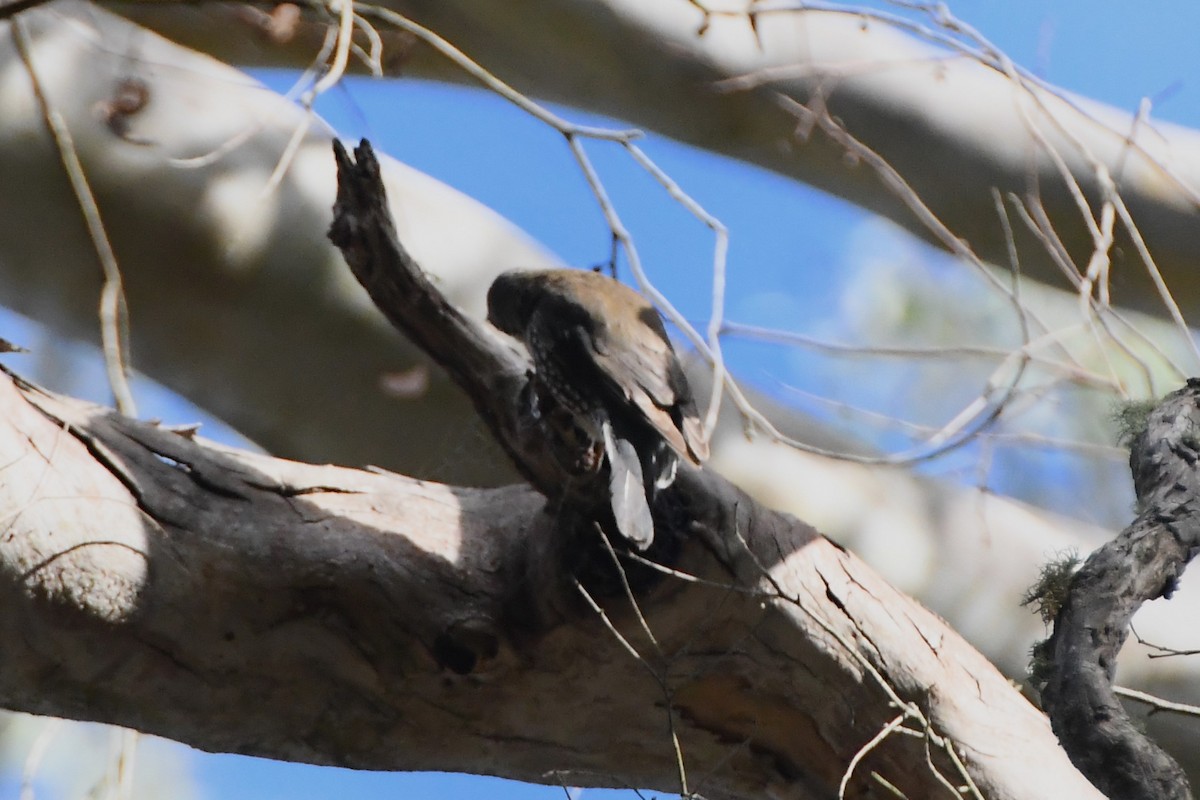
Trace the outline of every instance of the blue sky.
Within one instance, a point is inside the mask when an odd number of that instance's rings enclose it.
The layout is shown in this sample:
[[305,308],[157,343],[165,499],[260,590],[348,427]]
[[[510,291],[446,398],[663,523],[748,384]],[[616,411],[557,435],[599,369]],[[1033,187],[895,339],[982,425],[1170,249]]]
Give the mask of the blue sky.
[[[571,263],[586,266],[606,260],[610,245],[606,227],[562,140],[503,101],[481,92],[405,81],[374,82],[353,79],[323,102],[319,109],[347,138],[370,137],[377,147],[496,208]],[[1134,4],[1071,0],[958,0],[949,6],[1024,66],[1065,88],[1133,111],[1143,96],[1155,98],[1155,117],[1200,128],[1200,2],[1156,0]],[[654,159],[731,230],[729,311],[732,318],[769,324],[827,315],[843,293],[843,266],[869,216],[846,204],[763,171],[650,136],[644,146]],[[364,773],[197,752],[191,765],[202,795],[208,798],[269,800],[350,797],[439,798],[559,798],[564,791],[468,776]],[[590,149],[657,285],[691,317],[703,317],[707,292],[681,264],[709,264],[713,239],[705,228],[668,200],[615,147],[591,144]],[[753,381],[772,386],[773,356],[751,347],[731,347],[731,356]],[[259,74],[265,82],[286,90],[292,76]],[[17,797],[12,784],[0,782],[0,797]],[[587,793],[586,797],[633,797],[632,793]],[[572,119],[585,120],[584,115],[565,110]]]

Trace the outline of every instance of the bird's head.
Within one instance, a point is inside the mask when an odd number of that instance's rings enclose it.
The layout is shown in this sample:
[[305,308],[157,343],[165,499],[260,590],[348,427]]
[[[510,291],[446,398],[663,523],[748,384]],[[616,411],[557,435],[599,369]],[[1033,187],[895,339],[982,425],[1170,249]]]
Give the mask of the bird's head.
[[488,322],[500,330],[511,335],[521,337],[536,306],[540,296],[537,290],[536,277],[540,273],[516,270],[503,273],[494,280],[487,294]]

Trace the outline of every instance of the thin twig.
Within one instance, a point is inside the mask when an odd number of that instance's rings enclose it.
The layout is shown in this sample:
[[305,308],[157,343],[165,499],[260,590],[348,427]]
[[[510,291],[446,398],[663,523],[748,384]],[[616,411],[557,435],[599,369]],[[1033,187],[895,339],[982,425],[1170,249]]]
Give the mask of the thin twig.
[[117,800],[132,800],[135,770],[135,762],[140,736],[138,731],[126,728],[122,728],[115,731],[120,741],[116,767],[116,794]]
[[23,20],[14,17],[12,24],[14,43],[30,79],[45,122],[51,133],[81,212],[104,275],[99,306],[100,329],[105,366],[117,409],[126,416],[136,416],[137,412],[129,382],[128,315],[120,268],[68,127],[64,119],[49,100],[33,61],[29,36]]
[[[842,646],[845,652],[857,662],[887,696],[892,706],[902,711],[906,717],[915,720],[921,725],[921,735],[931,738],[936,745],[941,747],[946,738],[935,732],[932,723],[914,702],[903,701],[896,689],[859,649],[828,621],[803,601],[799,595],[786,592],[768,568],[762,563],[740,530],[735,526],[733,533],[746,556],[751,560],[759,574],[773,588],[775,599],[785,602],[799,610]],[[968,785],[973,788],[973,798],[985,800],[971,781]],[[965,766],[958,761],[956,765],[967,778]],[[894,729],[894,732],[905,732],[909,730],[902,726]]]
[[899,728],[903,725],[908,716],[907,712],[897,715],[860,748],[851,759],[843,773],[839,786],[837,796],[840,800],[844,800],[848,784],[858,765],[867,755]]
[[1124,687],[1114,686],[1113,689],[1116,694],[1149,705],[1156,711],[1167,711],[1194,717],[1200,717],[1200,706],[1166,700],[1144,692]]

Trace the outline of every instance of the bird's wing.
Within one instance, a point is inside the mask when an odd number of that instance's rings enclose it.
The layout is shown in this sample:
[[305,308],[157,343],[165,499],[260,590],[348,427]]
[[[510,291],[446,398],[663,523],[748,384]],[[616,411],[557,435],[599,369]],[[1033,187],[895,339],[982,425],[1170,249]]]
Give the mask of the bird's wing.
[[591,340],[596,363],[605,374],[617,383],[628,398],[637,402],[637,392],[644,394],[660,408],[671,408],[680,397],[680,388],[671,373],[675,360],[675,355],[667,343],[650,336],[642,336],[634,347],[605,347],[602,341]]
[[707,451],[700,436],[700,429],[685,377],[672,349],[666,340],[648,336],[642,338],[638,347],[605,348],[593,340],[592,346],[595,362],[601,371],[680,455],[698,463],[706,457]]
[[568,371],[596,370],[615,396],[633,404],[650,425],[659,432],[672,449],[696,464],[707,458],[707,449],[687,382],[656,312],[648,306],[640,322],[650,329],[640,328],[636,342],[604,342],[612,338],[594,327],[599,324],[593,316],[579,313],[577,305],[552,295],[542,300],[528,325],[536,334],[555,338],[560,353],[574,353],[579,363],[565,363],[561,366]]

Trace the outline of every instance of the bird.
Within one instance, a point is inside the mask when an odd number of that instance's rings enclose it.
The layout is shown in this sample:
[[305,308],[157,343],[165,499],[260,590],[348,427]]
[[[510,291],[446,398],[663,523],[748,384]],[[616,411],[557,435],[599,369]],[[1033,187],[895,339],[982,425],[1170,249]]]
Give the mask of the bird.
[[506,271],[494,280],[487,295],[488,321],[499,330],[522,341],[531,356],[540,406],[557,406],[569,414],[589,443],[602,448],[609,467],[609,489],[613,516],[621,535],[641,551],[653,542],[654,530],[649,503],[655,492],[673,483],[680,457],[700,466],[709,454],[693,395],[658,311],[645,297],[619,281],[597,272],[573,269]]

